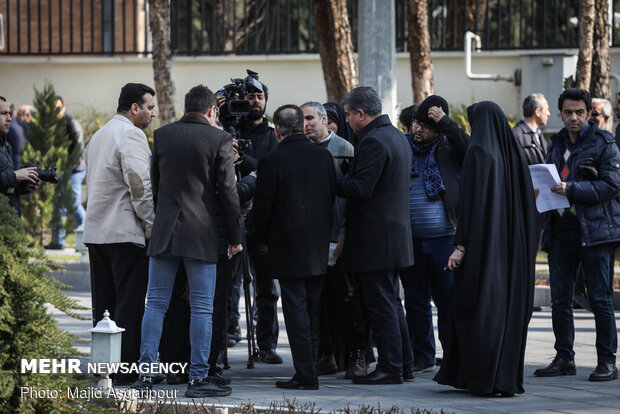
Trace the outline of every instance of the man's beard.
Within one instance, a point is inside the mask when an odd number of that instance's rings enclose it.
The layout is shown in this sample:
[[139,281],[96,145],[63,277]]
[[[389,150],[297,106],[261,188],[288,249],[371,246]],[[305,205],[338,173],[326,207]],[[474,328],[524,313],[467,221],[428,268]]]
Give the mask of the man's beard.
[[263,118],[263,117],[265,110],[254,107],[252,107],[247,117],[247,119],[251,121],[255,121]]

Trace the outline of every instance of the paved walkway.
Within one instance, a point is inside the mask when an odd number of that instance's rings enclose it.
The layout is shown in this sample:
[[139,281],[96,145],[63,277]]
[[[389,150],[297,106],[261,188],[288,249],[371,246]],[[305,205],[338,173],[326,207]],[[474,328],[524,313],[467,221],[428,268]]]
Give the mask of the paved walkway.
[[[284,360],[283,365],[256,364],[254,369],[246,369],[247,347],[245,340],[229,350],[230,370],[225,371],[225,375],[232,378],[233,393],[228,397],[217,400],[206,400],[205,403],[233,407],[250,401],[258,407],[268,407],[274,403],[286,408],[288,401],[294,401],[308,411],[332,412],[349,406],[356,408],[363,406],[387,409],[397,407],[409,413],[412,408],[461,413],[620,413],[620,380],[603,383],[588,382],[588,376],[596,365],[594,320],[592,314],[579,310],[575,312],[576,339],[575,343],[577,376],[549,378],[537,378],[533,376],[534,370],[549,363],[554,353],[550,308],[534,313],[530,324],[525,369],[525,394],[510,398],[488,398],[474,397],[465,392],[439,385],[432,381],[433,373],[420,374],[414,381],[398,385],[379,385],[373,386],[355,385],[342,378],[343,373],[320,377],[320,389],[316,391],[293,391],[277,389],[273,383],[277,380],[289,379],[294,372],[282,316],[280,311],[280,334],[278,350]],[[89,341],[90,322],[71,319],[52,309],[61,327]],[[184,396],[185,386],[169,386],[161,383],[154,389],[177,390],[178,401],[189,401]],[[65,291],[85,306],[90,306],[90,294],[86,292]],[[89,344],[79,346],[82,351],[89,352]],[[89,316],[91,312],[85,311],[82,315]]]

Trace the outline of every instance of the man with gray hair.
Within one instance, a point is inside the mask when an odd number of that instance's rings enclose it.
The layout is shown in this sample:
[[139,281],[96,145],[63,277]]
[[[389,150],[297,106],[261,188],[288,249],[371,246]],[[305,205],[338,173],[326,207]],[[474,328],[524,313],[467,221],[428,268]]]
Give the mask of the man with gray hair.
[[343,270],[355,273],[372,329],[379,356],[376,370],[365,376],[354,378],[352,382],[362,384],[399,384],[403,382],[403,341],[409,341],[406,322],[399,294],[398,269],[413,265],[413,250],[409,211],[409,195],[411,162],[410,147],[404,135],[392,125],[388,115],[381,114],[382,108],[381,101],[376,91],[370,87],[359,87],[350,91],[342,101],[347,121],[358,137],[359,141],[351,169],[348,175],[339,179],[337,194],[348,200],[345,229],[345,238],[340,263]]
[[276,148],[262,157],[258,164],[257,183],[254,205],[254,218],[258,236],[267,242],[269,273],[280,281],[282,306],[295,372],[294,376],[289,381],[276,381],[276,387],[288,389],[319,389],[316,362],[318,356],[320,297],[326,271],[333,214],[332,209],[335,197],[336,177],[333,160],[329,152],[312,144],[304,132],[304,117],[300,108],[294,105],[285,105],[277,109],[273,118],[276,136],[280,142]]
[[517,142],[521,145],[525,152],[529,165],[544,163],[547,150],[547,144],[540,130],[541,127],[545,126],[549,118],[550,114],[548,103],[543,94],[535,93],[527,96],[523,102],[523,118],[512,130]]
[[[330,239],[330,253],[326,280],[321,299],[321,333],[319,349],[318,375],[328,375],[344,369],[345,352],[348,352],[346,371],[351,380],[355,374],[366,375],[365,350],[366,336],[364,330],[365,321],[359,295],[350,286],[354,286],[351,275],[336,267],[336,261],[340,254],[344,240],[344,216],[346,208],[346,199],[337,196],[334,207]],[[337,178],[343,177],[348,172],[354,153],[353,145],[329,129],[327,112],[324,106],[318,102],[305,102],[301,107],[304,117],[305,133],[314,144],[328,150],[332,154]],[[342,338],[342,343],[333,343],[338,338]]]
[[613,133],[613,125],[612,108],[611,104],[608,100],[600,98],[592,98],[592,108],[589,115],[589,121],[595,123],[600,129],[608,131]]

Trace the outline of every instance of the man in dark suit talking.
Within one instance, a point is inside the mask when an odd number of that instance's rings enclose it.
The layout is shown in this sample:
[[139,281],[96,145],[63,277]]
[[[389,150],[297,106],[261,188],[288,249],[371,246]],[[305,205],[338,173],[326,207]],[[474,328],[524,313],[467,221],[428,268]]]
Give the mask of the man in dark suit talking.
[[[346,115],[346,120],[355,132],[359,140],[351,169],[348,175],[339,179],[337,193],[348,200],[345,222],[345,238],[339,263],[345,271],[354,272],[360,287],[363,302],[367,310],[379,356],[376,370],[366,376],[353,378],[353,382],[363,384],[397,384],[403,382],[403,342],[409,340],[402,304],[399,296],[398,269],[413,265],[413,253],[409,208],[409,194],[411,163],[410,147],[404,135],[392,125],[388,116],[381,114],[381,101],[376,91],[369,87],[359,87],[350,91],[342,101]],[[413,358],[407,354],[404,359],[409,364]]]
[[[185,396],[199,398],[229,395],[232,390],[208,376],[212,323],[213,303],[218,255],[218,241],[216,229],[216,209],[220,213],[225,226],[229,258],[241,250],[240,208],[235,183],[232,136],[210,125],[217,121],[218,111],[214,94],[206,86],[198,85],[185,95],[185,115],[178,121],[155,130],[151,170],[151,176],[155,215],[151,239],[147,252],[150,257],[147,303],[142,325],[141,363],[156,363],[164,316],[168,308],[178,267],[183,261],[187,273],[191,311],[190,330],[191,353],[190,357],[189,382]],[[131,387],[141,389],[149,389],[158,377],[147,375],[142,377]]]
[[280,282],[283,312],[296,374],[290,381],[276,381],[276,387],[294,389],[318,389],[318,378],[316,362],[318,356],[319,334],[320,299],[323,283],[323,276],[326,272],[329,250],[333,205],[335,197],[336,173],[332,156],[327,150],[314,145],[304,133],[304,114],[298,106],[284,105],[276,111],[273,118],[276,136],[281,143],[259,161],[257,184],[254,206],[255,225],[258,235],[266,240],[268,247],[268,260],[271,274]]

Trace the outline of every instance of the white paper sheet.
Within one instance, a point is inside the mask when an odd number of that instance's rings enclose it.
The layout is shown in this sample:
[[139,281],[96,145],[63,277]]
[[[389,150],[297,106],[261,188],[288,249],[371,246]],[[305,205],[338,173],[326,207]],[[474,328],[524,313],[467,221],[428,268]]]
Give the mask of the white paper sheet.
[[536,200],[537,211],[542,212],[563,208],[569,208],[570,206],[567,197],[552,192],[551,188],[557,185],[561,180],[554,164],[537,164],[529,166],[531,176],[534,188],[539,190],[539,194]]

